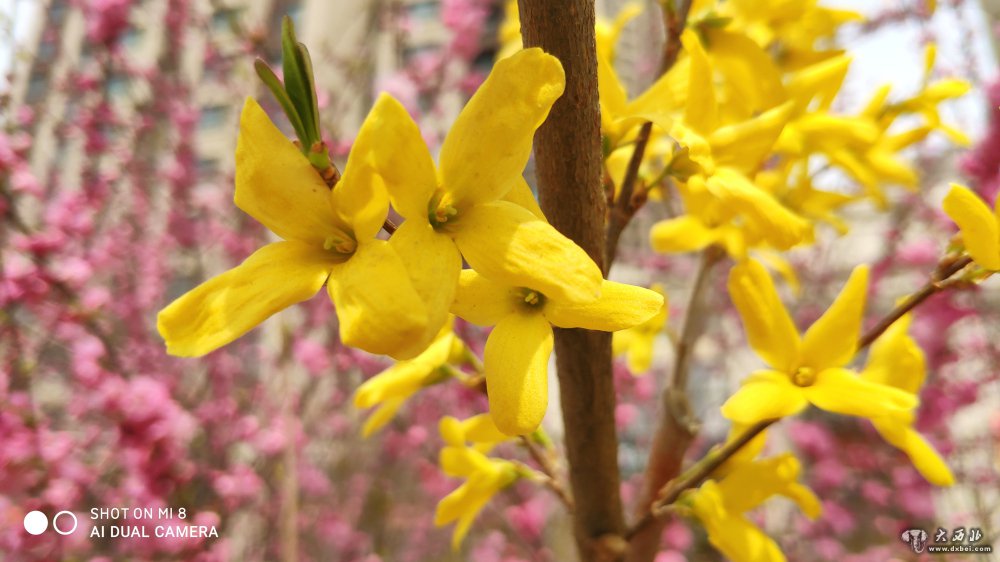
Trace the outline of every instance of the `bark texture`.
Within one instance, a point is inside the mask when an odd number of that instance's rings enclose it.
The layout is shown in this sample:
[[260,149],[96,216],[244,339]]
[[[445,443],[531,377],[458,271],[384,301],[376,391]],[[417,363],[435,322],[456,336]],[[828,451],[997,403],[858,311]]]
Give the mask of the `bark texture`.
[[[542,0],[520,0],[519,5],[525,47],[540,47],[560,59],[566,74],[566,89],[535,136],[535,157],[541,207],[554,227],[580,245],[603,270],[607,204],[601,181],[601,146],[595,35],[594,0],[568,0],[560,3]],[[611,334],[574,329],[556,329],[555,346],[571,488],[575,501],[574,530],[582,561],[622,560],[625,548],[623,511],[619,493],[620,481],[617,460],[617,439],[614,419],[615,397],[611,364]]]

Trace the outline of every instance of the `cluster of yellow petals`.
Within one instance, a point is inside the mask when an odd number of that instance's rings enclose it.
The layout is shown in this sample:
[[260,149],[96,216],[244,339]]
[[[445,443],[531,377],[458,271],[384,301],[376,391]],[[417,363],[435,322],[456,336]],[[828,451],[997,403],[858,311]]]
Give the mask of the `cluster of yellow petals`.
[[527,469],[510,461],[487,457],[486,453],[495,445],[510,438],[498,430],[488,415],[481,415],[461,421],[447,415],[441,420],[440,431],[446,445],[440,452],[440,465],[445,475],[465,479],[465,482],[438,503],[434,521],[439,527],[457,521],[452,540],[452,547],[457,550],[477,515],[493,496],[526,474]]
[[[486,348],[485,368],[492,413],[498,427],[510,435],[531,433],[539,426],[547,406],[546,365],[552,346],[552,326],[616,330],[640,324],[660,312],[664,297],[650,290],[603,281],[601,270],[582,249],[548,224],[522,175],[531,151],[533,135],[565,88],[560,61],[538,49],[527,49],[499,62],[457,118],[442,146],[436,165],[415,123],[398,101],[382,93],[364,121],[339,182],[330,190],[306,158],[271,122],[255,100],[246,100],[236,155],[236,205],[284,240],[265,246],[236,268],[210,279],[164,308],[157,323],[172,355],[200,356],[236,339],[274,313],[314,295],[325,284],[337,311],[341,339],[345,344],[404,361],[360,388],[355,401],[361,407],[381,406],[364,427],[366,435],[384,425],[411,394],[438,380],[459,343],[445,326],[452,305],[461,316],[472,307],[495,308],[509,305],[503,292],[458,293],[461,279],[473,278],[537,296],[524,296],[520,312],[489,322],[496,325]],[[404,220],[387,241],[377,238],[391,206]],[[462,270],[463,260],[474,269]]]
[[856,354],[867,290],[867,266],[857,266],[835,302],[801,337],[780,299],[769,274],[761,264],[751,259],[732,268],[729,279],[729,292],[741,317],[750,345],[770,368],[754,372],[722,407],[722,415],[740,424],[750,424],[797,414],[811,404],[822,409],[836,413],[869,418],[877,418],[911,411],[917,404],[917,398],[911,393],[864,379],[846,367]]
[[811,490],[796,481],[801,468],[798,460],[792,454],[786,453],[771,458],[748,461],[733,465],[727,473],[715,475],[698,489],[687,494],[681,501],[706,529],[709,542],[732,562],[783,562],[785,558],[778,545],[747,517],[746,513],[756,508],[775,495],[783,496],[793,500],[808,517],[815,519],[821,512],[820,502]]
[[[637,185],[655,199],[668,177],[683,202],[683,214],[658,223],[650,233],[654,250],[673,253],[694,251],[717,244],[739,261],[751,250],[783,250],[812,242],[814,223],[828,223],[843,234],[848,228],[838,213],[846,204],[867,198],[883,209],[887,204],[884,188],[892,184],[915,189],[917,175],[900,153],[935,130],[943,132],[953,143],[968,144],[967,136],[941,121],[939,105],[967,93],[970,84],[958,79],[932,80],[936,50],[932,44],[926,49],[924,86],[909,98],[889,100],[890,86],[880,87],[861,111],[850,116],[832,109],[852,59],[841,50],[827,47],[842,24],[862,19],[856,13],[822,7],[814,1],[719,2],[708,0],[694,2],[682,41],[683,49],[674,67],[632,99],[616,73],[612,48],[598,48],[598,71],[607,172],[618,190],[625,176],[641,123],[650,122],[653,126]],[[825,169],[837,169],[857,183],[861,192],[823,189],[813,184],[817,175]],[[924,122],[908,128],[891,127],[904,115],[916,115]],[[633,14],[629,8],[616,20],[622,24]]]

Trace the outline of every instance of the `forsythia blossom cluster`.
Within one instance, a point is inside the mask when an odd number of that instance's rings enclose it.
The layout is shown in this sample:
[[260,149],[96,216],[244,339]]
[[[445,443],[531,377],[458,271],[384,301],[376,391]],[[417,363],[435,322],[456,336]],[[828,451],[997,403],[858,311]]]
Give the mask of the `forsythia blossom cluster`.
[[[311,297],[325,285],[337,312],[343,343],[402,360],[414,360],[381,377],[383,388],[393,387],[394,396],[371,386],[358,395],[360,406],[385,401],[383,412],[367,426],[370,432],[387,419],[403,399],[425,383],[415,374],[427,375],[443,363],[450,345],[447,333],[434,344],[451,311],[466,319],[496,326],[487,344],[484,367],[493,420],[509,436],[536,430],[547,408],[546,369],[552,346],[552,326],[616,330],[638,325],[659,313],[664,298],[657,292],[603,280],[599,268],[580,247],[548,225],[521,174],[530,154],[533,135],[564,88],[564,76],[560,61],[538,49],[528,49],[500,62],[461,113],[442,146],[439,165],[435,165],[415,123],[396,99],[382,94],[361,127],[341,179],[331,189],[299,150],[273,125],[255,100],[248,100],[242,114],[237,156],[235,203],[282,239],[257,251],[238,267],[215,277],[176,300],[161,312],[157,324],[171,354],[190,356],[202,355],[238,338],[275,312]],[[377,237],[391,207],[405,219],[386,241]],[[463,258],[473,269],[462,270]]]
[[[246,100],[236,157],[236,204],[281,239],[258,250],[240,265],[203,283],[162,310],[157,324],[171,354],[199,356],[235,340],[274,313],[309,298],[325,286],[337,312],[343,343],[400,361],[357,389],[355,405],[376,410],[363,428],[366,436],[378,430],[421,388],[467,375],[456,367],[470,364],[485,377],[491,413],[468,420],[442,419],[441,469],[465,482],[439,503],[435,523],[457,522],[453,543],[457,548],[476,515],[494,494],[533,472],[517,462],[486,456],[498,442],[536,431],[547,409],[547,367],[553,348],[553,327],[617,332],[614,350],[636,374],[650,369],[654,339],[668,321],[665,293],[606,280],[588,254],[549,225],[522,176],[535,133],[564,89],[561,62],[537,48],[520,50],[516,4],[508,1],[501,59],[455,121],[435,163],[415,122],[395,98],[381,94],[362,125],[341,178],[331,189],[303,153],[274,126],[255,100]],[[844,206],[864,199],[886,209],[886,185],[915,189],[918,176],[900,153],[937,130],[961,145],[966,136],[941,121],[937,106],[969,90],[962,80],[932,80],[935,46],[926,49],[924,84],[916,94],[891,101],[889,86],[880,87],[859,113],[843,114],[833,107],[852,59],[841,50],[827,47],[843,24],[860,19],[855,13],[821,7],[814,1],[694,1],[676,62],[647,89],[630,97],[615,68],[615,42],[639,8],[629,4],[613,22],[597,22],[597,57],[605,174],[610,201],[621,195],[628,176],[634,201],[678,197],[682,210],[652,226],[651,247],[662,253],[685,253],[710,248],[733,259],[728,288],[751,346],[768,366],[751,374],[721,408],[737,429],[794,415],[810,407],[869,419],[888,442],[905,452],[928,482],[949,486],[954,478],[939,454],[911,427],[925,373],[923,354],[907,333],[908,319],[898,321],[877,340],[861,373],[849,368],[857,353],[868,284],[868,268],[857,266],[831,307],[803,334],[796,328],[762,261],[798,283],[782,252],[813,243],[816,224],[826,223],[842,234],[848,230],[839,213]],[[810,518],[821,512],[817,497],[796,481],[801,465],[790,453],[759,460],[761,438],[679,501],[679,508],[701,521],[712,544],[733,560],[783,560],[781,550],[745,514],[776,494],[792,498]],[[1000,217],[969,191],[956,186],[945,200],[945,210],[959,225],[966,250],[984,271],[1000,271]],[[481,366],[451,329],[451,314],[480,326],[492,326]],[[822,171],[832,169],[855,182],[854,190],[823,188]],[[628,173],[638,146],[648,147],[635,175]],[[397,227],[388,222],[390,208],[405,220]]]

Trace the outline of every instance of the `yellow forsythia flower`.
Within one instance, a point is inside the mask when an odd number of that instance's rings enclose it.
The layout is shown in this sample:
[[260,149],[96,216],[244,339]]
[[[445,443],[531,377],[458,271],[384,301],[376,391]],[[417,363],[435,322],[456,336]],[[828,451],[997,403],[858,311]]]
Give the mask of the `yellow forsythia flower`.
[[953,183],[950,191],[944,199],[943,208],[946,214],[958,225],[965,248],[976,264],[990,271],[1000,271],[1000,196],[993,211],[974,193],[966,187]]
[[485,454],[497,444],[512,439],[509,435],[504,434],[497,428],[489,414],[479,414],[463,420],[448,416],[442,418],[439,425],[441,435],[447,444],[452,447],[465,447],[469,442],[478,451]]
[[867,289],[867,266],[857,266],[831,307],[801,337],[779,297],[769,274],[761,264],[752,259],[732,267],[728,284],[730,295],[741,317],[750,345],[771,368],[754,372],[722,407],[722,414],[737,423],[749,424],[796,414],[811,404],[831,412],[869,418],[875,418],[913,409],[918,402],[914,395],[895,388],[866,380],[845,368],[856,353]]
[[796,481],[801,468],[797,459],[789,452],[775,457],[741,464],[719,481],[708,480],[698,490],[691,492],[684,498],[683,503],[688,505],[705,528],[711,544],[724,555],[735,562],[777,562],[786,560],[778,545],[746,517],[745,513],[755,508],[774,495],[781,495],[793,500],[808,517],[815,518],[820,514],[821,508],[819,501],[811,490]]
[[445,326],[427,349],[415,358],[399,362],[364,382],[357,390],[354,397],[354,405],[359,408],[379,407],[365,422],[362,429],[363,436],[367,437],[385,426],[408,399],[422,388],[446,379],[450,376],[441,369],[458,358],[464,345],[452,331],[451,321]]
[[467,479],[464,483],[440,501],[437,506],[434,522],[438,527],[457,521],[452,540],[452,548],[457,550],[475,518],[494,495],[516,481],[520,475],[517,465],[509,461],[489,458],[482,453],[472,448],[457,446],[448,446],[441,451],[440,462],[442,469],[447,475]]
[[660,311],[646,321],[635,326],[618,331],[613,334],[613,354],[616,356],[625,354],[629,370],[636,375],[645,373],[651,366],[655,338],[663,329],[668,319],[669,311],[669,306],[666,295],[661,284],[652,284],[650,289],[664,297],[664,304]]
[[[926,374],[924,354],[915,341],[906,333],[912,318],[908,315],[895,322],[872,346],[867,363],[861,375],[865,380],[894,387],[917,396],[924,382]],[[951,486],[954,482],[954,476],[938,452],[918,433],[913,429],[913,414],[906,412],[898,412],[871,420],[879,434],[887,441],[907,454],[918,471],[931,483],[940,486]]]
[[542,288],[528,283],[511,283],[507,280],[497,281],[470,269],[461,271],[458,290],[452,308],[454,314],[479,326],[496,326],[488,337],[484,352],[484,367],[492,418],[497,427],[507,435],[522,435],[534,431],[542,421],[547,407],[547,366],[553,347],[553,327],[613,331],[637,325],[656,315],[662,309],[664,300],[661,295],[650,290],[604,280],[599,300],[584,304],[575,303],[562,295],[546,293]]
[[236,205],[284,240],[261,247],[238,267],[216,276],[183,295],[160,312],[157,325],[171,355],[201,356],[233,341],[276,312],[313,296],[325,284],[338,312],[341,341],[370,352],[404,358],[417,354],[411,343],[424,333],[428,319],[425,305],[408,280],[404,264],[389,243],[375,238],[388,212],[388,196],[370,168],[369,150],[380,142],[372,126],[379,121],[375,110],[368,116],[359,133],[341,180],[330,190],[304,155],[276,128],[256,101],[248,99],[243,109],[236,155]]
[[394,209],[407,219],[388,241],[405,263],[416,290],[427,304],[430,317],[424,338],[425,346],[444,322],[456,289],[463,258],[484,275],[516,285],[529,285],[555,297],[580,304],[598,298],[602,278],[600,270],[580,247],[554,229],[537,211],[537,205],[527,209],[524,202],[534,202],[521,175],[530,154],[534,133],[564,89],[564,73],[558,60],[537,48],[524,50],[496,64],[488,78],[464,108],[445,139],[440,152],[440,167],[436,167],[415,123],[398,102],[385,94],[375,104],[380,111],[380,142],[373,152],[376,168],[386,184]]

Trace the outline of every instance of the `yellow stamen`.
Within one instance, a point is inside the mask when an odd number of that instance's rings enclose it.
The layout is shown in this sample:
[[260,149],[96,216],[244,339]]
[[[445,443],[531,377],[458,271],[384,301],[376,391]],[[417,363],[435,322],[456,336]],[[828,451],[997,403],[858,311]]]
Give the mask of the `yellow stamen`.
[[335,235],[330,235],[324,241],[323,246],[325,250],[338,252],[344,254],[351,254],[356,250],[357,244],[354,240],[348,237],[343,237]]
[[794,373],[791,378],[794,384],[800,387],[807,387],[813,385],[816,379],[816,373],[812,368],[806,367],[799,367]]

